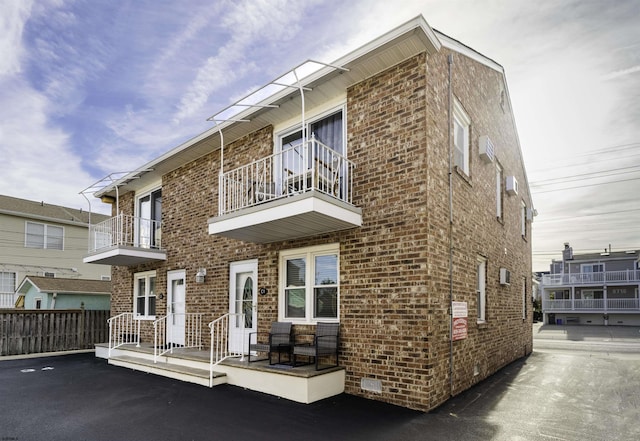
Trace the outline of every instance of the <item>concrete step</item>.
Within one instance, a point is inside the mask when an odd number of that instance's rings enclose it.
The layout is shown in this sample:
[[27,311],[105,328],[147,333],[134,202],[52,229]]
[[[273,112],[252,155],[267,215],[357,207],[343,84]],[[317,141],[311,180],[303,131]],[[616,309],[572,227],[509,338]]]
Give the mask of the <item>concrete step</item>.
[[[109,363],[115,366],[126,367],[135,370],[154,374],[182,381],[198,384],[205,386],[209,386],[209,370],[160,361],[156,363],[151,360],[145,358],[126,355],[121,355],[117,356],[113,356],[109,359]],[[227,383],[227,378],[226,373],[214,372],[213,386]]]

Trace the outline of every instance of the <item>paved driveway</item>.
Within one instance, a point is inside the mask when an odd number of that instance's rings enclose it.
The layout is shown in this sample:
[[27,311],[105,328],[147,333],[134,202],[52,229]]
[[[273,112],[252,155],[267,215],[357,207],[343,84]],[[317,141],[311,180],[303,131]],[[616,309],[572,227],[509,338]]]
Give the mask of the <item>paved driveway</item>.
[[640,352],[617,353],[594,349],[569,350],[561,348],[535,349],[530,357],[513,363],[495,375],[428,414],[421,413],[343,394],[308,406],[231,386],[220,386],[212,389],[110,366],[88,354],[0,362],[0,441],[52,440],[416,440],[568,440],[591,441],[640,439]]

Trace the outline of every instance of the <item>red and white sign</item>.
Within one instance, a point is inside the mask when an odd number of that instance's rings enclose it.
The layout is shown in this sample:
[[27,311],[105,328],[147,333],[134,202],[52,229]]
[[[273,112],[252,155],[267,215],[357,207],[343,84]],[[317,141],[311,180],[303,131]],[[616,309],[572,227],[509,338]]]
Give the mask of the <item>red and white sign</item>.
[[458,317],[453,319],[453,325],[452,340],[455,341],[465,339],[467,338],[467,333],[468,325],[466,317]]

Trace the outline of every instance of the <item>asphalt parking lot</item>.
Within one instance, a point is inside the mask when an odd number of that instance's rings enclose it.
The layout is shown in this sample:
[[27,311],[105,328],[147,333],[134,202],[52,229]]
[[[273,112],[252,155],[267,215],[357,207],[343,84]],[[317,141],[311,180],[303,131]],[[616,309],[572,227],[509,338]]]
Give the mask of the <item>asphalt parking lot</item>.
[[568,440],[592,441],[640,439],[640,334],[638,327],[626,337],[606,334],[576,336],[576,330],[537,326],[533,355],[511,364],[493,376],[427,414],[343,394],[308,406],[231,386],[220,386],[212,389],[107,365],[105,361],[86,354],[0,361],[0,441],[50,440],[326,440]]

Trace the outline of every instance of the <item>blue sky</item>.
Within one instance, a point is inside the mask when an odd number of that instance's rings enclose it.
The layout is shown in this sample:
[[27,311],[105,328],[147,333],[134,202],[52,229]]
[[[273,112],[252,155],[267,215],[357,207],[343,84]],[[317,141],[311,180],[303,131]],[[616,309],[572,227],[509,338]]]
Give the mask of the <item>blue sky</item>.
[[[210,127],[207,117],[308,58],[329,62],[415,16],[422,13],[431,26],[495,60],[505,68],[527,171],[538,215],[534,223],[534,269],[544,269],[551,258],[559,257],[563,242],[570,241],[576,250],[640,248],[640,71],[640,2],[629,0],[422,0],[418,1],[350,0],[151,1],[143,0],[5,0],[0,3],[0,155],[4,166],[0,178],[0,194],[86,209],[89,205],[78,193],[109,173],[133,170]],[[103,211],[108,207],[93,201],[93,208]]]

